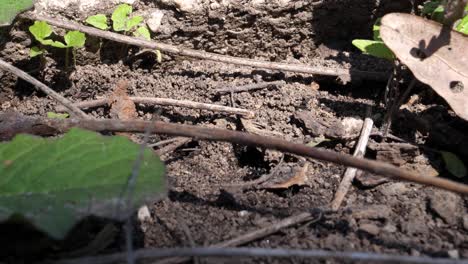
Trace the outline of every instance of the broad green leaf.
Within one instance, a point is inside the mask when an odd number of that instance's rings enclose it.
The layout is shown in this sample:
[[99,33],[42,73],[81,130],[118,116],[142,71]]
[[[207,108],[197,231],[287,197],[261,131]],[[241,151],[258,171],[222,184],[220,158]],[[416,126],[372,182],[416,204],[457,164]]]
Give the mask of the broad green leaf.
[[380,36],[380,26],[381,18],[378,18],[373,26],[373,39],[376,41],[382,41],[382,40]]
[[139,27],[133,34],[137,37],[141,37],[147,40],[151,40],[150,32],[146,26],[141,26],[143,27]]
[[445,164],[447,170],[453,175],[459,178],[465,177],[467,173],[467,170],[464,164],[459,158],[458,156],[450,152],[442,151],[441,150],[441,154]]
[[6,26],[10,25],[12,21],[13,21],[17,14],[26,10],[33,7],[34,0],[0,0],[0,26]]
[[441,5],[441,1],[439,0],[434,0],[430,1],[427,1],[425,2],[421,11],[422,14],[425,15],[431,15],[434,11],[437,8]]
[[131,6],[127,4],[121,4],[117,6],[117,7],[114,11],[111,17],[111,19],[113,22],[113,30],[116,31],[124,31],[126,28],[126,23],[128,19],[128,15],[132,13],[132,6]]
[[47,112],[47,117],[50,118],[60,119],[64,119],[69,117],[69,114],[67,113],[59,113],[51,112]]
[[36,40],[40,41],[43,40],[48,37],[52,34],[52,29],[48,23],[44,21],[35,21],[33,25],[29,27],[29,30]]
[[468,35],[468,15],[464,17],[459,23],[456,28],[456,30],[464,34]]
[[363,53],[371,55],[379,58],[383,58],[389,60],[393,60],[395,57],[392,51],[381,41],[367,40],[361,39],[357,39],[352,41],[352,44],[361,50]]
[[86,19],[86,22],[91,25],[99,29],[103,30],[107,30],[108,28],[107,21],[107,17],[103,14],[96,14],[98,15],[91,16]]
[[67,47],[64,43],[57,41],[56,41],[49,39],[45,39],[43,40],[39,40],[41,44],[46,45],[47,45],[59,48],[67,48]]
[[135,27],[139,25],[143,20],[143,17],[139,16],[134,16],[126,22],[126,31],[130,31],[131,30]]
[[31,58],[35,57],[44,53],[44,50],[36,46],[32,46],[30,50],[29,55]]
[[76,48],[83,47],[85,43],[86,39],[86,38],[85,34],[79,31],[70,31],[64,36],[64,40],[67,45],[67,47],[71,47]]
[[11,142],[0,143],[0,223],[19,219],[28,221],[31,225],[57,239],[63,239],[74,225],[83,218],[92,215],[122,220],[145,202],[153,202],[162,197],[166,194],[166,188],[163,163],[149,148],[145,149],[133,194],[133,202],[130,209],[120,203],[122,194],[126,191],[128,178],[131,174],[134,163],[139,156],[141,147],[122,136],[103,136],[97,133],[74,128],[62,137],[57,139],[40,138],[29,135],[18,135]]
[[442,6],[438,6],[433,12],[431,16],[431,19],[440,23],[442,23],[444,20],[444,7]]

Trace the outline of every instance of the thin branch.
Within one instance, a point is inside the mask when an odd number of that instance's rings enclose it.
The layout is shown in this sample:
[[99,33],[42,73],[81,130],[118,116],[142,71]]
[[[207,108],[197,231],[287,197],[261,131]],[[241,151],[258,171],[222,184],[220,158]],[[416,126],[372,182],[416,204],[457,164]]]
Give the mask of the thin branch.
[[191,141],[193,139],[189,138],[181,137],[177,137],[177,141],[176,141],[171,144],[157,150],[155,152],[157,155],[162,156],[171,152],[172,152],[183,145]]
[[[256,115],[254,112],[244,109],[212,104],[195,102],[187,100],[178,100],[167,98],[161,98],[139,97],[130,97],[131,100],[138,104],[157,105],[171,106],[184,107],[194,109],[206,110],[216,112],[220,112],[233,114],[237,114],[243,116],[247,118],[252,118]],[[109,104],[107,99],[96,99],[98,100],[93,100],[80,102],[73,105],[81,109],[101,106]],[[60,112],[65,109],[62,107],[57,107],[56,110]]]
[[28,82],[33,85],[38,89],[54,99],[63,105],[70,113],[75,115],[80,118],[89,118],[84,112],[75,106],[70,101],[59,94],[50,88],[27,73],[16,67],[0,59],[0,69],[11,72],[20,78]]
[[[211,246],[219,248],[232,247],[240,246],[250,242],[258,240],[275,233],[282,229],[297,225],[301,223],[313,220],[314,223],[320,220],[322,216],[322,212],[320,212],[319,216],[314,219],[312,213],[307,212],[291,216],[273,224],[266,227],[249,232],[232,239],[217,243]],[[172,257],[162,260],[158,261],[154,264],[175,264],[188,261],[191,258],[187,257]]]
[[[342,180],[336,192],[333,200],[331,204],[332,210],[338,210],[353,181],[358,170],[355,168],[348,167],[345,172]],[[353,156],[357,158],[362,158],[364,156],[369,138],[373,125],[373,121],[370,117],[365,118],[363,126],[361,131],[361,135],[359,139]]]
[[215,91],[218,93],[233,93],[249,91],[254,90],[262,89],[274,86],[278,87],[283,85],[286,83],[283,81],[275,81],[273,82],[268,82],[256,83],[238,86],[229,87],[216,89]]
[[329,150],[314,148],[301,144],[289,142],[285,140],[223,129],[211,128],[161,122],[156,122],[137,120],[115,120],[111,119],[101,120],[65,119],[61,120],[55,119],[25,117],[20,115],[0,113],[0,138],[7,138],[19,133],[37,133],[50,134],[52,129],[58,132],[64,132],[73,127],[78,127],[95,131],[125,132],[136,133],[144,133],[147,126],[152,126],[152,133],[195,138],[204,140],[230,142],[237,144],[249,146],[254,146],[277,150],[289,153],[342,165],[356,168],[376,174],[384,176],[436,187],[463,194],[468,194],[468,185],[441,178],[421,175],[414,172],[405,170],[389,164],[372,160],[357,158],[349,155],[333,152]]
[[41,15],[31,12],[27,12],[20,16],[25,19],[45,21],[51,25],[71,30],[77,30],[90,35],[144,48],[155,49],[165,52],[183,56],[209,60],[213,61],[259,68],[294,72],[330,76],[356,76],[364,79],[383,80],[387,79],[388,73],[384,72],[372,72],[340,68],[332,68],[320,66],[312,66],[301,64],[296,64],[280,63],[256,60],[223,55],[179,47],[154,41],[149,41],[138,38],[127,36],[90,27],[71,21],[66,21]]
[[[264,257],[289,258],[296,257],[312,259],[332,259],[344,261],[358,261],[382,263],[427,264],[466,264],[467,260],[460,260],[445,258],[438,258],[380,254],[374,253],[346,251],[309,250],[291,249],[246,248],[220,248],[211,247],[207,248],[179,248],[157,249],[141,249],[134,252],[137,259],[158,258],[174,256],[189,257],[228,257],[232,258],[251,257]],[[81,264],[86,263],[101,264],[116,263],[125,259],[125,253],[117,253],[104,256],[93,257],[71,260],[66,260],[55,262],[58,264]]]
[[171,138],[164,140],[159,141],[153,144],[149,144],[148,147],[152,148],[157,147],[159,147],[163,145],[171,144],[171,143],[179,141],[181,139],[183,139],[183,137],[173,137],[175,138]]

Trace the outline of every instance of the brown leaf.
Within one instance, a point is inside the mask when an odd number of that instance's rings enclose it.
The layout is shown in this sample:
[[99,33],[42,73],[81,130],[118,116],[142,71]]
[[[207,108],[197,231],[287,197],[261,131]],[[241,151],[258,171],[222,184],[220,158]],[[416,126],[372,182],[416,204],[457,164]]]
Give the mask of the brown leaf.
[[310,163],[306,162],[303,167],[296,171],[293,177],[287,179],[278,183],[273,184],[265,183],[262,187],[269,189],[286,189],[294,185],[302,186],[307,184],[307,173],[309,165],[309,164]]
[[[109,104],[111,107],[110,111],[110,115],[112,118],[124,120],[131,120],[136,119],[137,115],[135,103],[131,100],[127,93],[127,88],[128,90],[129,85],[128,81],[124,80],[120,80],[116,85],[112,94],[109,99]],[[133,140],[131,134],[127,133],[115,133],[118,135],[124,136]]]
[[441,96],[445,99],[458,116],[468,121],[468,107],[465,106],[468,100],[468,53],[466,49],[468,46],[468,38],[462,34],[454,31],[447,27],[442,27],[441,24],[412,15],[400,13],[392,13],[382,17],[380,33],[385,43],[396,55],[401,61],[409,67],[417,79],[424,83],[429,85]]
[[112,118],[124,120],[131,120],[136,118],[137,116],[136,108],[134,102],[130,98],[127,93],[127,88],[128,90],[129,85],[128,81],[124,80],[120,80],[116,85],[112,94],[109,99],[109,103],[111,107],[110,114]]

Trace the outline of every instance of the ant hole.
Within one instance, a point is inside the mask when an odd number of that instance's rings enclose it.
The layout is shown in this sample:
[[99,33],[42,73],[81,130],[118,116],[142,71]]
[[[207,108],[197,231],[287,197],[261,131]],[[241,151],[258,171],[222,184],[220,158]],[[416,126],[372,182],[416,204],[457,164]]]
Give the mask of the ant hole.
[[423,60],[424,59],[427,57],[419,48],[412,48],[410,51],[410,53],[413,57],[418,58]]
[[460,81],[454,81],[450,82],[450,90],[454,93],[461,93],[464,89],[464,84]]

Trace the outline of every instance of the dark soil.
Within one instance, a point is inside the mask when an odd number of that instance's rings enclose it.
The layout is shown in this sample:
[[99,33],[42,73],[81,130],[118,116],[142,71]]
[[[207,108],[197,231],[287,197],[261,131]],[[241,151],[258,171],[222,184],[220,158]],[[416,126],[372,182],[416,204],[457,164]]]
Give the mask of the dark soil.
[[[98,53],[90,46],[78,52],[76,68],[66,71],[61,51],[51,51],[40,69],[40,59],[27,57],[33,41],[26,32],[31,21],[19,21],[2,36],[0,57],[28,72],[74,102],[109,96],[116,82],[123,78],[131,83],[130,95],[182,99],[224,105],[231,105],[230,95],[217,95],[214,90],[220,87],[267,81],[286,80],[283,87],[233,94],[235,106],[255,111],[256,117],[252,120],[265,135],[270,135],[301,143],[307,143],[317,136],[298,115],[299,110],[308,114],[315,120],[331,123],[350,117],[364,119],[368,106],[373,106],[372,116],[379,128],[386,110],[379,102],[386,84],[356,80],[344,85],[335,79],[249,68],[163,54],[162,64],[149,56],[118,56],[119,44],[104,41],[105,48]],[[287,176],[305,163],[301,158],[266,150],[230,144],[194,140],[164,156],[170,187],[169,198],[149,206],[154,218],[139,225],[142,232],[139,237],[142,247],[208,246],[272,224],[284,218],[301,212],[327,208],[333,197],[345,168],[341,166],[310,160],[306,185],[279,190],[233,187],[232,185],[248,182],[278,169]],[[271,4],[255,8],[245,2],[213,10],[207,5],[201,14],[184,14],[169,6],[159,6],[150,1],[142,1],[135,9],[157,7],[166,11],[161,31],[155,38],[165,42],[222,54],[275,61],[314,63],[319,59],[329,59],[328,66],[351,67],[368,70],[389,70],[389,64],[360,54],[349,45],[351,39],[369,37],[372,23],[377,17],[392,11],[414,12],[409,1],[384,1],[380,6],[373,1],[326,1],[320,5],[307,1],[294,1],[282,7]],[[275,234],[250,243],[244,246],[363,251],[419,256],[423,255],[443,257],[468,257],[468,215],[466,198],[449,192],[415,184],[382,179],[378,176],[363,174],[349,192],[341,209],[334,213],[324,213],[317,221],[285,229]],[[373,137],[367,156],[426,173],[451,178],[436,150],[452,151],[466,160],[468,154],[466,150],[468,125],[454,116],[444,102],[420,86],[416,91],[421,99],[404,107],[394,121],[391,133],[412,144],[423,144],[426,148],[402,147],[397,144],[382,146],[378,137]],[[14,111],[33,116],[44,116],[58,104],[15,76],[1,71],[0,76],[0,111]],[[173,107],[154,108],[138,105],[139,118],[149,120],[156,118],[164,121],[244,131],[243,122],[237,116]],[[343,153],[352,153],[355,140],[338,138],[317,146]],[[246,259],[245,263],[296,263],[302,260]],[[87,111],[97,118],[109,118],[109,108],[101,107]],[[168,137],[153,135],[150,144]],[[124,245],[116,242],[111,251]],[[131,48],[129,55],[139,50]]]

